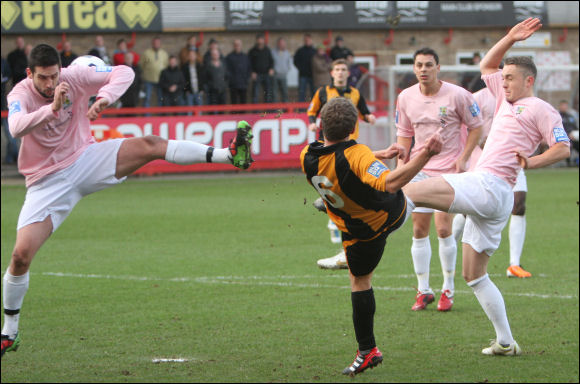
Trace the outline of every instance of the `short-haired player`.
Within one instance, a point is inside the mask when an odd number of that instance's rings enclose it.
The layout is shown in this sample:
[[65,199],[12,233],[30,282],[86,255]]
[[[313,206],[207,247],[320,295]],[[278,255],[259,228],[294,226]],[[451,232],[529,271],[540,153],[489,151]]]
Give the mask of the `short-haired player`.
[[[443,175],[407,185],[403,190],[415,205],[428,207],[452,213],[462,213],[467,215],[463,238],[463,275],[494,327],[497,336],[490,346],[481,350],[484,355],[519,355],[523,352],[512,335],[502,294],[488,276],[487,267],[490,258],[500,244],[502,230],[506,224],[513,207],[513,188],[520,168],[528,169],[541,168],[565,159],[570,156],[570,144],[558,112],[549,104],[534,96],[535,66],[531,59],[506,60],[503,69],[499,71],[499,66],[506,52],[518,41],[525,40],[543,26],[538,18],[529,18],[514,26],[505,36],[490,49],[480,64],[483,80],[497,100],[496,111],[486,144],[473,172]],[[550,148],[540,155],[532,156],[543,139]]]

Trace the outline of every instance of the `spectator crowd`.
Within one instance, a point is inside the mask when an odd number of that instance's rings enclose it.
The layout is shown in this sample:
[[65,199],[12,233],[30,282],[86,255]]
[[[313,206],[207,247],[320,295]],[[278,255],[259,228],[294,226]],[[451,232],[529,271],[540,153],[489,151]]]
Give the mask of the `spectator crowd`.
[[[346,59],[350,72],[348,86],[356,87],[363,74],[359,65],[354,63],[354,54],[346,45],[342,36],[337,36],[333,47],[329,50],[324,44],[315,44],[309,32],[303,35],[303,44],[292,54],[287,47],[287,40],[283,37],[278,38],[272,50],[264,34],[258,32],[253,46],[246,51],[240,38],[233,39],[231,52],[224,52],[219,41],[213,38],[209,40],[206,51],[202,54],[201,47],[195,35],[189,37],[183,47],[173,54],[164,50],[160,35],[152,38],[150,47],[140,54],[132,50],[134,42],[120,38],[116,43],[116,49],[109,53],[103,35],[96,35],[93,47],[82,53],[99,57],[108,65],[128,65],[135,73],[135,80],[117,104],[121,107],[186,106],[260,103],[289,102],[288,75],[294,65],[298,72],[298,102],[310,101],[318,88],[331,84],[330,69],[332,62],[338,59]],[[6,58],[2,57],[2,110],[7,110],[6,99],[7,85],[10,81],[13,86],[26,77],[27,57],[32,48],[32,44],[26,44],[22,35],[15,38],[15,48]],[[566,107],[561,105],[560,111],[575,148],[578,144],[578,118]],[[16,162],[19,143],[10,136],[6,119],[1,119],[7,142],[6,164]],[[63,67],[68,66],[80,55],[74,52],[71,41],[64,41],[58,45]],[[466,73],[461,82],[464,88],[474,92],[484,86],[478,73]],[[477,52],[472,59],[476,64],[481,58]]]

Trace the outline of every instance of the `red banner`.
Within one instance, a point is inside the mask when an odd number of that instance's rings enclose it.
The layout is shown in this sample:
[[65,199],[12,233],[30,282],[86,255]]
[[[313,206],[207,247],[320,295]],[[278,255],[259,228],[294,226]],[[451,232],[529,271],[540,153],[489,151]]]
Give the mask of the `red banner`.
[[[277,169],[300,168],[299,156],[304,146],[315,139],[315,133],[308,130],[308,121],[305,113],[298,114],[262,113],[260,114],[243,114],[188,116],[101,118],[91,125],[94,135],[98,139],[102,138],[107,130],[116,129],[126,137],[140,137],[148,135],[156,135],[166,139],[179,140],[189,140],[212,146],[217,148],[226,147],[234,136],[238,121],[245,120],[251,124],[254,137],[252,144],[252,156],[255,160],[250,169]],[[161,173],[206,172],[232,170],[232,166],[223,164],[198,164],[185,166],[169,163],[163,160],[156,160],[139,169],[135,174],[142,174],[149,175]]]

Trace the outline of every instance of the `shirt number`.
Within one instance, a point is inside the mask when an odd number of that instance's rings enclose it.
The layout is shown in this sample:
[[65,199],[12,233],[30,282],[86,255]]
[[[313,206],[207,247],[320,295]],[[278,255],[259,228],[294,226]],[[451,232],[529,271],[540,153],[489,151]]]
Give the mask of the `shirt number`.
[[311,180],[313,185],[324,200],[333,207],[338,209],[344,207],[344,202],[340,196],[339,196],[331,190],[326,188],[332,188],[333,186],[332,182],[325,176],[313,176]]

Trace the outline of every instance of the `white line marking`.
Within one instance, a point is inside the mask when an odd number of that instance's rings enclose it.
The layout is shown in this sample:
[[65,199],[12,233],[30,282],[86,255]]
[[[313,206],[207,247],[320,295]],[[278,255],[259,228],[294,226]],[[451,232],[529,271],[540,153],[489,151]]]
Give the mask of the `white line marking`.
[[157,363],[155,364],[162,363],[182,363],[191,361],[193,359],[175,358],[154,358],[153,360],[152,358],[152,363]]
[[[40,274],[44,276],[101,279],[109,279],[131,281],[156,281],[179,282],[192,282],[202,284],[243,285],[248,286],[275,286],[282,287],[315,288],[350,289],[349,285],[340,285],[342,286],[316,283],[298,283],[287,281],[265,281],[268,280],[278,280],[305,279],[339,277],[346,279],[347,275],[323,275],[315,276],[311,275],[297,276],[218,276],[165,278],[124,275],[117,276],[113,275],[79,274],[56,272],[44,272]],[[505,296],[515,296],[548,299],[578,299],[578,295],[543,294],[530,292],[528,293],[523,293],[501,292]],[[405,291],[414,292],[417,290],[412,287],[399,287],[373,286],[373,289],[387,291]],[[472,290],[456,290],[455,293],[464,294],[473,294]],[[396,276],[406,276],[404,275],[393,275]],[[408,276],[415,277],[413,274]]]

